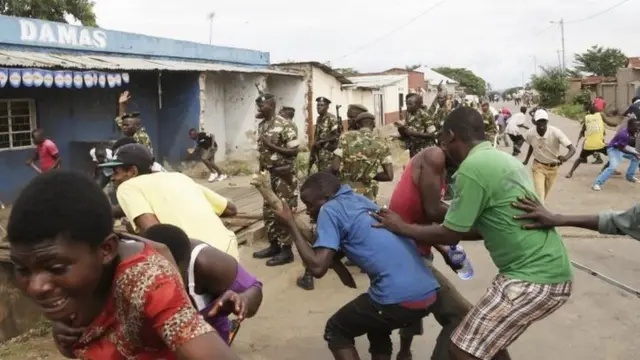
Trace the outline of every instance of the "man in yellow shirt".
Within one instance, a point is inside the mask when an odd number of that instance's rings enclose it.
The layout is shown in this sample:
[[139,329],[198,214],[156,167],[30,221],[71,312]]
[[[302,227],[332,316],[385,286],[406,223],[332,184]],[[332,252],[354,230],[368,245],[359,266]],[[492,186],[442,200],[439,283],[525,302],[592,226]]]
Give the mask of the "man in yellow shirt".
[[583,137],[585,138],[582,150],[578,158],[574,163],[570,171],[566,176],[566,178],[571,178],[574,172],[581,163],[586,163],[588,156],[596,155],[600,153],[606,155],[605,131],[604,122],[601,113],[597,111],[593,104],[591,104],[585,117],[580,135],[578,141]]
[[116,187],[118,201],[123,213],[137,232],[142,232],[157,224],[169,224],[179,227],[191,238],[202,241],[238,259],[238,246],[235,234],[225,227],[220,217],[233,216],[237,213],[235,205],[230,201],[209,189],[198,184],[186,175],[176,172],[162,172],[152,173],[153,157],[145,147],[139,144],[127,144],[117,149],[111,161],[100,165],[100,167],[111,167],[114,171],[112,178]]

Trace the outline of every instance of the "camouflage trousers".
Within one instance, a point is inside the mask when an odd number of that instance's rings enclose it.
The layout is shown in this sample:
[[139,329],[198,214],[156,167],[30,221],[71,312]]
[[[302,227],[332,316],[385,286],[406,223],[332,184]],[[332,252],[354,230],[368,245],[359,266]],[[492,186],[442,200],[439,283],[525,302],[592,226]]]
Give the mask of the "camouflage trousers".
[[321,149],[318,153],[316,164],[318,171],[318,172],[327,171],[330,167],[334,156],[333,152],[330,151],[325,149]]
[[[276,196],[281,199],[285,200],[292,209],[297,208],[298,204],[298,199],[299,189],[297,177],[292,174],[290,178],[284,177],[279,177],[271,174],[270,179],[271,187]],[[267,237],[270,243],[277,242],[283,245],[292,245],[292,239],[287,227],[278,222],[273,211],[266,202],[263,205],[263,217],[265,225]]]

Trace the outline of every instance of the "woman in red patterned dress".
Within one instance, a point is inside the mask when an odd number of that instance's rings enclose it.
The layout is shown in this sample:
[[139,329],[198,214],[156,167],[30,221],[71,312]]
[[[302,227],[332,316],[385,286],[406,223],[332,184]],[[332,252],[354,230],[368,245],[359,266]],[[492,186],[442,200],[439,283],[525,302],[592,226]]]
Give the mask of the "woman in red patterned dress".
[[184,290],[179,274],[174,266],[147,243],[123,239],[114,233],[111,207],[105,195],[91,179],[80,173],[57,171],[38,176],[27,185],[14,204],[8,226],[8,237],[11,247],[11,258],[14,263],[17,283],[40,307],[45,315],[53,324],[54,339],[60,352],[67,357],[85,359],[167,359],[195,360],[214,359],[239,359],[218,335],[193,308]]

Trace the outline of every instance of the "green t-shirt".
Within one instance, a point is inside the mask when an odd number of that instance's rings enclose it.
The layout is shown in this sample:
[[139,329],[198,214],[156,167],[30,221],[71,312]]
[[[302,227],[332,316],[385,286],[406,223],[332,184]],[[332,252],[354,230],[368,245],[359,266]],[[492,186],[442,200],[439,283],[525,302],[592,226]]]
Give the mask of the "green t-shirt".
[[510,155],[495,149],[490,142],[484,142],[474,147],[462,163],[454,176],[455,182],[455,195],[445,219],[444,226],[456,232],[467,232],[473,228],[483,236],[485,245],[501,274],[514,279],[541,284],[551,284],[564,282],[572,279],[572,271],[567,251],[560,235],[555,229],[547,230],[526,230],[521,228],[523,222],[513,218],[523,212],[511,206],[519,196],[528,196],[538,200],[529,170],[519,161]]

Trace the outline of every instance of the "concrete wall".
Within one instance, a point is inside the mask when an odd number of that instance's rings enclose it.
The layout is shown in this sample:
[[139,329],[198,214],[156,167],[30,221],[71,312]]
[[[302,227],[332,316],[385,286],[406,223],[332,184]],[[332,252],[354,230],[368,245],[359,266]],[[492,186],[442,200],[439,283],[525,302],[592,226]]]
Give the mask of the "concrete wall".
[[272,94],[276,96],[277,108],[279,109],[284,106],[289,106],[295,108],[295,114],[294,121],[298,129],[298,134],[301,144],[306,144],[308,141],[307,113],[306,98],[307,91],[305,82],[302,78],[298,77],[279,75],[269,75],[267,79],[267,88]]
[[618,84],[616,92],[616,107],[619,112],[624,112],[630,104],[631,100],[635,95],[637,87],[636,82],[640,80],[640,71],[632,68],[620,68],[616,75],[617,84]]
[[[15,89],[7,87],[0,92],[1,99],[22,98],[34,99],[36,107],[36,116],[37,126],[44,129],[48,138],[55,142],[61,154],[63,168],[71,169],[87,170],[90,163],[88,151],[93,143],[119,139],[122,136],[115,124],[114,119],[117,114],[117,101],[119,94],[124,89],[110,89],[94,88],[90,89],[20,88]],[[185,156],[185,150],[190,144],[187,134],[188,128],[197,126],[197,116],[199,109],[197,98],[197,74],[187,74],[163,75],[163,109],[158,108],[157,74],[132,72],[129,89],[133,95],[127,111],[141,111],[143,124],[149,134],[159,161],[176,161]],[[33,155],[34,148],[19,150],[0,150],[0,173],[4,175],[0,181],[0,201],[11,202],[25,183],[35,176],[33,170],[25,166],[24,162]]]
[[313,84],[313,115],[312,117],[314,125],[318,116],[315,104],[315,98],[322,96],[330,99],[332,103],[329,111],[335,114],[335,105],[342,105],[345,110],[350,102],[349,96],[350,90],[342,90],[342,83],[333,76],[314,66],[312,70]]
[[408,77],[403,80],[396,83],[386,86],[382,89],[381,89],[383,96],[384,117],[383,124],[389,124],[398,121],[400,117],[398,100],[401,93],[403,97],[408,93]]

